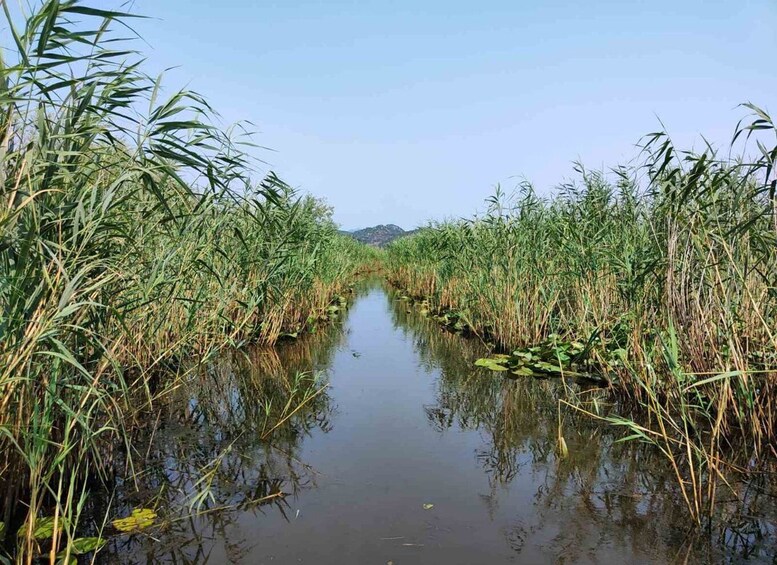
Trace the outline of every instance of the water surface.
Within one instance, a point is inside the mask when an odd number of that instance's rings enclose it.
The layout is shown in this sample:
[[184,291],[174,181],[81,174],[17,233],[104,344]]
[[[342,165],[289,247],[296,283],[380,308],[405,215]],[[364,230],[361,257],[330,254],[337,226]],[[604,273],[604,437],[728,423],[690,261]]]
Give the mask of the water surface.
[[[207,484],[210,494],[199,517],[171,519],[160,531],[112,541],[108,561],[184,563],[447,563],[659,563],[772,558],[773,515],[733,523],[722,532],[687,536],[685,511],[663,461],[642,445],[616,443],[611,431],[564,409],[562,427],[570,452],[566,459],[557,458],[558,403],[564,384],[556,380],[509,380],[471,364],[486,352],[480,343],[446,332],[414,313],[408,304],[375,283],[357,296],[342,325],[281,348],[277,358],[270,352],[257,351],[247,360],[218,363],[161,416],[141,493],[127,487],[118,491],[122,510],[138,504],[184,505]],[[260,403],[266,398],[289,398],[283,379],[296,372],[316,369],[330,385],[265,440],[260,439],[268,424]]]

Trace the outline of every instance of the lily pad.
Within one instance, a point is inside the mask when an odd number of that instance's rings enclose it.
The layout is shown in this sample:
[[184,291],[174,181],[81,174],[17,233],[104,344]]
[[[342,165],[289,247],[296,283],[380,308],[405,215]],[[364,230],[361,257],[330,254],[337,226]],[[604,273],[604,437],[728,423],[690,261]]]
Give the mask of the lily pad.
[[54,517],[45,517],[43,518],[36,519],[35,523],[35,527],[33,531],[33,537],[37,540],[44,540],[52,537],[54,532]]
[[513,352],[513,357],[515,358],[519,358],[527,361],[531,361],[533,357],[532,353],[525,351],[517,350]]
[[141,530],[152,526],[157,515],[153,510],[144,508],[140,509],[134,509],[129,517],[114,520],[112,523],[116,529],[124,533],[128,533]]
[[84,538],[78,538],[73,541],[71,547],[71,553],[77,555],[85,554],[102,548],[106,544],[106,540],[98,537],[86,537]]
[[493,358],[483,358],[476,360],[474,364],[477,366],[486,368],[492,371],[500,372],[509,370],[504,365],[506,362],[506,360],[500,360]]

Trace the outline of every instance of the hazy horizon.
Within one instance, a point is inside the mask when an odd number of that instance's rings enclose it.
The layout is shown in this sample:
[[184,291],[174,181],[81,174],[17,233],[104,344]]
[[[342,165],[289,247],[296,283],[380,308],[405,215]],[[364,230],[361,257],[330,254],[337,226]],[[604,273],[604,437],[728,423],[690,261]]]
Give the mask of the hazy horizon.
[[156,71],[175,66],[165,81],[170,90],[185,84],[206,96],[227,123],[243,119],[255,123],[258,143],[273,149],[256,153],[288,183],[327,201],[335,210],[335,220],[346,230],[393,222],[407,230],[433,219],[472,216],[499,182],[508,191],[525,177],[542,194],[573,175],[572,162],[578,159],[591,169],[605,169],[634,158],[639,137],[660,128],[659,117],[679,146],[686,149],[705,138],[724,148],[744,110],[736,106],[749,100],[769,110],[777,87],[777,79],[763,65],[777,47],[777,5],[769,1],[723,2],[579,3],[562,1],[523,6],[504,1],[473,3],[430,1],[420,6],[405,0],[388,4],[373,2],[268,2],[261,5],[243,0],[222,3],[136,0],[132,10],[152,17],[134,24],[148,44],[149,65]]

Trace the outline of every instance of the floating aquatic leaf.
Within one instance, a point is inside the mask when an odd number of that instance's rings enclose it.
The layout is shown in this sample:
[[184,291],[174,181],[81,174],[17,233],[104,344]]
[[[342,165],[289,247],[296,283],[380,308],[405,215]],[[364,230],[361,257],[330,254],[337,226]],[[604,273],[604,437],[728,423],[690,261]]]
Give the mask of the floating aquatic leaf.
[[45,517],[43,518],[36,519],[35,523],[35,527],[33,531],[33,537],[37,540],[41,540],[51,538],[54,532],[54,517]]
[[534,365],[538,370],[549,372],[561,372],[561,368],[558,364],[553,364],[543,361],[541,361]]
[[129,517],[114,520],[112,523],[115,528],[120,531],[126,533],[135,531],[150,527],[153,523],[157,515],[152,509],[134,509]]
[[477,359],[474,364],[477,366],[486,368],[490,370],[499,372],[503,371],[507,371],[508,369],[504,364],[506,365],[508,357],[504,359],[490,358],[485,358]]
[[433,508],[434,506],[435,505],[430,503],[426,503],[422,505],[424,510],[429,510]]
[[88,553],[102,548],[107,541],[98,537],[86,537],[84,538],[78,538],[74,540],[71,545],[71,553],[77,555]]

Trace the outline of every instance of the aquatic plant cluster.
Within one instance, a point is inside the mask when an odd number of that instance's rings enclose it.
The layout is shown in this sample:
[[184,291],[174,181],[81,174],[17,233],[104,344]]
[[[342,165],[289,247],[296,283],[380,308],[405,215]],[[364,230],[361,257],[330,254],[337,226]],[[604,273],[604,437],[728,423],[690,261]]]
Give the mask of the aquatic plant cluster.
[[[714,505],[716,484],[733,470],[754,472],[762,462],[773,460],[777,443],[777,335],[777,206],[774,169],[777,151],[767,139],[776,132],[770,116],[756,106],[747,105],[751,118],[737,125],[730,152],[721,155],[709,146],[700,152],[678,150],[664,132],[645,136],[639,163],[603,174],[576,166],[577,179],[561,185],[551,198],[540,198],[527,182],[511,197],[498,191],[488,202],[488,212],[474,219],[435,224],[389,246],[386,261],[390,281],[410,295],[422,300],[432,314],[452,316],[495,347],[495,354],[479,364],[515,377],[537,375],[573,376],[582,373],[601,380],[626,406],[637,407],[632,417],[607,417],[608,422],[627,428],[629,437],[655,444],[671,462],[683,489],[689,511],[698,520]],[[598,418],[599,411],[581,396],[571,403]]]
[[160,79],[145,75],[142,56],[134,51],[129,14],[100,9],[99,4],[70,0],[41,2],[28,14],[3,6],[9,42],[0,67],[0,437],[0,509],[6,547],[27,559],[44,554],[68,563],[77,550],[93,549],[92,542],[76,542],[75,534],[90,485],[107,479],[118,459],[123,461],[122,473],[131,478],[146,448],[134,442],[151,406],[191,370],[224,348],[256,343],[273,344],[282,334],[295,335],[329,316],[369,250],[337,232],[329,207],[310,196],[301,196],[270,172],[256,183],[254,163],[247,153],[252,139],[242,127],[220,128],[214,112],[199,94],[184,89],[165,95]]

